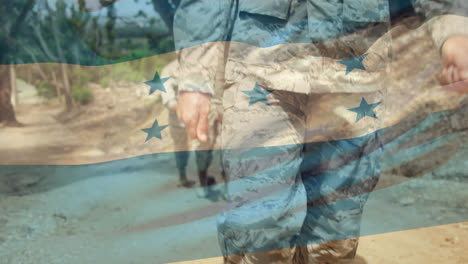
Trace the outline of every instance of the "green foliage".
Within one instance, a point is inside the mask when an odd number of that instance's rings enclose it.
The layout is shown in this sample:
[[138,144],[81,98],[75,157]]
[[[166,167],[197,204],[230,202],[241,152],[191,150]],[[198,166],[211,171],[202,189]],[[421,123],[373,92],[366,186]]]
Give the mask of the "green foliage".
[[23,50],[16,48],[21,37],[28,31],[27,24],[29,15],[33,9],[35,2],[32,0],[20,0],[16,1],[0,1],[0,23],[1,27],[0,34],[0,64],[6,64],[18,60],[13,55],[16,53],[20,53],[16,50]]
[[147,56],[148,52],[143,49],[133,49],[131,52],[130,56],[133,58],[142,58],[146,56]]
[[91,102],[93,98],[93,94],[92,90],[88,87],[84,87],[77,85],[73,85],[71,93],[73,99],[80,104],[85,105]]
[[[66,0],[43,1],[31,0],[14,0],[0,4],[0,22],[4,30],[0,30],[0,64],[40,62],[62,62],[85,65],[100,65],[142,58],[174,50],[171,38],[171,28],[170,21],[175,9],[172,3],[178,1],[153,1],[153,5],[161,17],[150,16],[146,8],[148,3],[135,2],[137,10],[142,10],[134,17],[119,16],[119,10],[112,4],[116,0],[100,0],[99,3],[106,7],[98,14],[87,9],[85,0],[70,1]],[[19,16],[24,12],[24,16]]]
[[168,37],[158,42],[157,49],[156,49],[159,53],[163,53],[170,52],[174,50],[174,45],[175,47],[174,41],[172,37]]
[[110,77],[108,76],[104,76],[106,77],[101,78],[100,83],[101,87],[105,88],[109,87],[110,83]]
[[55,87],[53,85],[46,81],[42,80],[36,80],[34,84],[36,88],[37,95],[41,97],[45,98],[49,100],[57,96]]
[[115,65],[114,66],[114,75],[116,80],[121,80],[131,82],[140,82],[144,80],[144,74],[136,67],[134,67],[139,65],[133,65],[130,63],[120,63]]
[[93,68],[74,66],[72,66],[68,69],[71,69],[69,77],[72,86],[86,87],[91,83],[100,83],[102,79],[101,76],[106,74],[106,69],[101,67],[91,67]]
[[116,15],[116,11],[114,6],[110,4],[107,8],[107,16],[108,18],[106,23],[105,24],[105,28],[107,39],[107,55],[112,59],[114,58],[115,48],[115,37],[116,39],[115,33]]

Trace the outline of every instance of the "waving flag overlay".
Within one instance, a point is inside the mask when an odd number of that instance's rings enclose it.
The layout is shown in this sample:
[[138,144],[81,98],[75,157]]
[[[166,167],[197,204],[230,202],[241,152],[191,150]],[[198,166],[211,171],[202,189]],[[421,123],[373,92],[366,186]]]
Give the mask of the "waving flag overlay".
[[[468,222],[468,154],[467,145],[468,103],[466,95],[443,90],[438,78],[442,68],[438,19],[449,13],[464,20],[468,6],[457,0],[447,9],[436,9],[432,1],[372,1],[367,5],[360,1],[315,1],[277,0],[271,2],[158,0],[148,1],[44,1],[23,0],[1,4],[0,10],[0,205],[0,259],[6,263],[169,263],[181,261],[203,263],[203,259],[225,256],[245,256],[294,248],[307,248],[379,234]],[[178,97],[184,92],[210,94],[208,141],[202,142],[187,136],[188,127],[179,120]]]

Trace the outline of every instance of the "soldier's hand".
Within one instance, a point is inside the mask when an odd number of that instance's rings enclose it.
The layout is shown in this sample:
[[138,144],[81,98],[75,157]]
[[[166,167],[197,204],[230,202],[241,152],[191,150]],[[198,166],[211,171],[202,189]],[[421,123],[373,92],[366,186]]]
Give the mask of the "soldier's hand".
[[444,85],[444,89],[451,91],[456,91],[462,93],[468,93],[468,35],[459,35],[450,37],[446,40],[441,50],[441,56],[442,60],[443,68],[440,78],[441,84]]
[[192,139],[197,139],[202,142],[206,142],[208,138],[207,136],[209,125],[208,117],[210,109],[210,104],[211,96],[207,94],[198,92],[181,92],[178,97],[177,110],[177,114],[179,119],[185,124],[187,132]]

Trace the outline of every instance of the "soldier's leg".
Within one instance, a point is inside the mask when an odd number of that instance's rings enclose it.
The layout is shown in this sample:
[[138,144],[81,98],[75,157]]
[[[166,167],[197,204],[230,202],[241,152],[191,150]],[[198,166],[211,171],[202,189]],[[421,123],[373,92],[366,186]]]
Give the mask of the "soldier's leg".
[[305,195],[300,176],[300,167],[302,160],[304,129],[304,118],[299,106],[308,103],[304,95],[276,91],[268,95],[265,101],[249,105],[250,97],[241,92],[254,89],[255,82],[247,81],[243,83],[235,83],[224,91],[224,111],[222,135],[223,155],[223,164],[229,184],[229,192],[228,209],[218,216],[218,239],[227,263],[253,263],[290,263],[294,254],[291,248],[291,239],[299,232],[305,213]]
[[335,197],[325,197],[317,201],[310,203],[307,214],[298,244],[297,250],[294,263],[308,264],[331,263],[352,263],[357,250],[361,219],[363,208],[368,196],[368,192],[372,191],[377,181],[376,177],[362,183],[358,183],[352,193],[337,191]]
[[221,176],[223,180],[223,189],[222,196],[224,200],[228,200],[229,199],[228,190],[228,180],[225,171],[223,167],[222,163],[222,161],[220,165],[221,167]]
[[208,169],[211,163],[212,159],[212,154],[213,150],[197,150],[196,153],[196,160],[198,171],[199,182],[202,189],[197,195],[202,197],[206,197],[210,195],[210,185],[214,185],[214,178],[209,176],[208,173]]
[[187,134],[184,127],[182,127],[175,114],[171,112],[169,117],[170,129],[170,133],[174,143],[174,149],[176,165],[177,169],[179,173],[179,182],[181,186],[188,187],[192,186],[195,182],[187,180],[186,172],[186,168],[188,163],[189,153],[189,149],[187,137]]
[[[199,176],[200,184],[204,189],[205,195],[209,195],[210,189],[208,188],[216,183],[216,182],[214,177],[208,175],[208,170],[212,162],[213,158],[214,149],[218,133],[217,134],[218,129],[217,114],[213,113],[210,113],[209,120],[209,125],[208,138],[207,142],[202,143],[198,143],[196,147],[196,160]],[[214,153],[220,153],[218,151]]]
[[[382,143],[378,133],[374,132],[378,125],[379,120],[367,119],[359,123],[360,127],[352,122],[353,126],[343,131],[347,121],[338,116],[334,116],[332,111],[326,108],[334,109],[337,105],[343,105],[348,109],[347,103],[343,98],[350,100],[351,96],[347,95],[334,94],[334,95],[319,97],[315,100],[322,102],[321,111],[327,114],[328,119],[322,122],[343,123],[336,131],[328,130],[329,140],[305,144],[304,160],[302,166],[302,178],[307,194],[307,214],[301,232],[296,241],[297,247],[294,263],[308,264],[321,263],[352,263],[356,253],[364,204],[377,183],[380,172],[380,161],[382,157]],[[358,102],[364,97],[372,101],[381,99],[381,95],[377,93],[355,95],[356,100],[351,100],[351,104]],[[320,104],[309,103],[311,113],[319,111],[313,107]],[[317,127],[317,119],[312,127]],[[343,136],[343,133],[347,133],[350,137]],[[381,112],[377,111],[377,115],[381,117]]]
[[354,258],[356,254],[358,243],[358,237],[340,240],[325,242],[317,244],[312,244],[304,246],[298,246],[296,249],[296,254],[294,257],[293,263],[296,264],[341,264],[353,263]]
[[179,173],[179,181],[181,186],[188,187],[192,186],[193,184],[192,182],[188,181],[186,174],[186,169],[188,161],[189,156],[189,152],[185,151],[177,151],[179,152],[175,152],[176,165]]

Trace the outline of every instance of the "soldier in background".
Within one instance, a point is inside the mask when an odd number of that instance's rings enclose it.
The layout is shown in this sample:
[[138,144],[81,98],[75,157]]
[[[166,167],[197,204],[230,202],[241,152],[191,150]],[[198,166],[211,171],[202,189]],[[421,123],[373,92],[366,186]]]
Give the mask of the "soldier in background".
[[[189,150],[195,150],[196,162],[198,170],[199,182],[203,192],[197,194],[201,197],[206,197],[211,198],[215,194],[211,188],[216,182],[215,178],[208,175],[208,170],[213,160],[213,153],[221,153],[218,151],[214,150],[219,136],[220,125],[222,116],[220,110],[220,100],[213,100],[213,106],[209,116],[210,129],[208,135],[208,139],[205,143],[194,140],[190,144],[184,124],[178,118],[176,113],[178,88],[177,81],[177,73],[178,65],[177,61],[173,61],[166,66],[162,72],[162,77],[171,77],[163,84],[167,92],[161,93],[163,102],[169,111],[169,121],[170,133],[174,143],[174,147],[176,163],[179,174],[179,179],[180,185],[187,188],[193,186],[194,182],[187,179],[186,170],[190,153]],[[221,172],[222,176],[224,179],[224,173]]]

